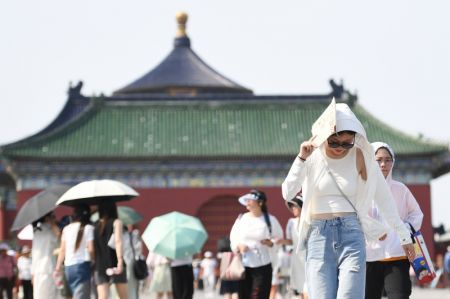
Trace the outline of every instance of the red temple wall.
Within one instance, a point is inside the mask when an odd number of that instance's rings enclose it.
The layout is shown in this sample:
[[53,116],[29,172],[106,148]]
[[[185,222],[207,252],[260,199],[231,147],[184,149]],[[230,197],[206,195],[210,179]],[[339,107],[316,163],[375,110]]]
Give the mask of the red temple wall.
[[[125,205],[133,208],[143,215],[144,219],[137,226],[142,232],[153,217],[158,216],[173,211],[177,211],[196,216],[200,216],[203,222],[210,226],[210,240],[207,244],[207,249],[214,250],[215,241],[231,228],[232,224],[240,212],[245,212],[245,207],[241,206],[237,203],[237,198],[241,195],[247,193],[251,187],[240,187],[238,188],[175,188],[167,189],[163,188],[141,189],[136,189],[140,193],[139,197],[129,201],[119,203],[119,205]],[[409,185],[410,189],[418,201],[421,208],[424,214],[424,221],[421,229],[430,252],[430,256],[434,256],[433,234],[431,220],[430,185]],[[260,189],[267,193],[269,212],[276,216],[284,230],[287,221],[291,216],[285,205],[281,195],[281,187],[269,187]],[[223,206],[227,201],[223,201],[220,207],[210,207],[206,210],[201,210],[212,200],[227,197],[230,205],[234,206],[231,210]],[[29,198],[40,190],[27,190],[18,192],[18,209]],[[58,207],[55,211],[58,218],[71,213],[71,209],[64,207]],[[227,227],[219,228],[215,227],[220,223]],[[214,222],[214,218],[219,218],[223,219],[218,222]],[[12,223],[13,215],[10,219],[9,223]]]

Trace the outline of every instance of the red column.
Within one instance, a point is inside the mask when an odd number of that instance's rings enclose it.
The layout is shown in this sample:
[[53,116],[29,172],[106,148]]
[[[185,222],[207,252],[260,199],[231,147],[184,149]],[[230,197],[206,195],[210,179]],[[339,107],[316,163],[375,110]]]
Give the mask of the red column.
[[432,224],[431,205],[431,197],[430,184],[424,185],[408,185],[409,188],[418,202],[421,209],[424,215],[421,230],[430,255],[431,259],[435,260],[435,246],[434,241]]
[[3,200],[0,199],[0,240],[4,240],[5,238],[5,234],[6,218],[6,214],[5,212]]

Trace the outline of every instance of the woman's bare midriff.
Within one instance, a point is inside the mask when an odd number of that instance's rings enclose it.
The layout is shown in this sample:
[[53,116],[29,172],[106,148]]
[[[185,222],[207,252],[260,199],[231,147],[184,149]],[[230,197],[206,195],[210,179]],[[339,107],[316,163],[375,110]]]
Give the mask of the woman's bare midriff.
[[311,215],[311,219],[326,220],[332,219],[334,218],[343,217],[356,214],[355,212],[339,212],[337,213],[327,213],[313,214]]

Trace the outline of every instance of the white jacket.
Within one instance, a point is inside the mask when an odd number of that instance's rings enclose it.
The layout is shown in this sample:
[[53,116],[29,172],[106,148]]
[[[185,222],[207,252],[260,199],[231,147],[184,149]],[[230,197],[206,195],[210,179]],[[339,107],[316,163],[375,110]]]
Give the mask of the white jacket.
[[[394,164],[393,162],[391,170],[386,179],[386,181],[390,188],[400,217],[405,224],[405,225],[409,230],[409,223],[413,226],[415,230],[419,230],[423,220],[423,214],[415,198],[407,187],[402,183],[392,179],[392,171]],[[390,230],[387,235],[386,239],[382,241],[374,240],[366,243],[366,259],[368,262],[406,256],[400,244],[399,239],[395,231]],[[374,202],[370,212],[372,217],[383,222],[385,222]],[[393,150],[387,144],[378,142],[373,144],[375,152],[381,147],[387,148],[393,157],[395,163],[395,158]]]
[[[363,180],[359,175],[358,179],[357,200],[353,202],[364,232],[367,241],[376,240],[388,232],[387,227],[382,223],[368,216],[369,210],[372,205],[372,200],[376,203],[384,219],[396,232],[400,239],[401,245],[411,243],[410,234],[399,217],[393,198],[385,179],[375,159],[373,150],[366,138],[365,130],[359,121],[346,104],[336,104],[336,131],[351,130],[356,132],[355,141],[355,147],[359,148],[363,154],[366,168],[367,180]],[[304,250],[307,232],[308,232],[311,219],[311,214],[310,203],[315,191],[316,183],[320,180],[323,175],[329,175],[326,170],[325,160],[321,152],[322,149],[318,148],[311,154],[304,163],[296,157],[287,176],[282,185],[282,195],[285,200],[291,200],[301,189],[303,194],[304,203],[300,219],[299,236],[299,249]],[[320,146],[324,146],[323,142]]]

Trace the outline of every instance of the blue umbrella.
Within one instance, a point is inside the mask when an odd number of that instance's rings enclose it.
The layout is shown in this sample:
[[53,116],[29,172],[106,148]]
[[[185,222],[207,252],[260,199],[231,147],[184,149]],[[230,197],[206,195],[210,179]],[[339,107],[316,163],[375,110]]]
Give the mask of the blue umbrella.
[[149,249],[154,252],[169,258],[174,259],[190,256],[201,251],[201,249],[206,241],[207,237],[207,233],[199,219],[179,212],[173,212],[153,218],[143,233],[142,238]]

